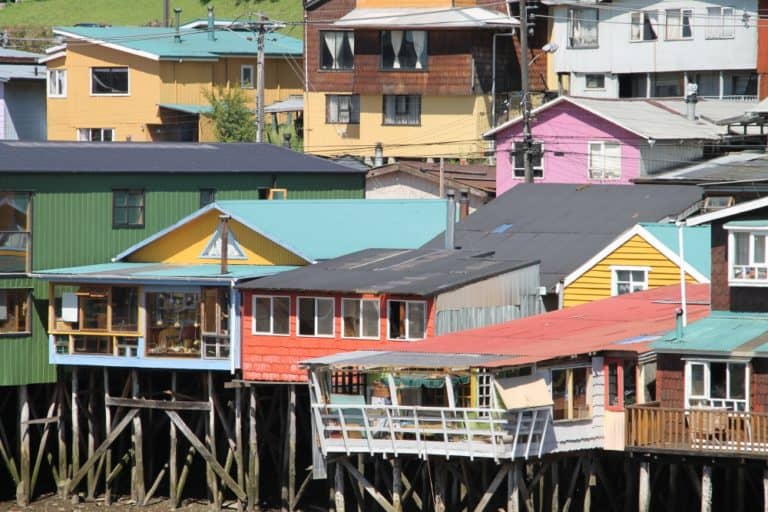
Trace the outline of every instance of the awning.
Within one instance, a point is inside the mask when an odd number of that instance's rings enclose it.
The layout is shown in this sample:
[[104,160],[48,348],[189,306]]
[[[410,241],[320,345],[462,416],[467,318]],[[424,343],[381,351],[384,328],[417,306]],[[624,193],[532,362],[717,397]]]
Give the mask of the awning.
[[273,113],[296,112],[303,112],[304,108],[302,96],[292,96],[284,100],[273,103],[264,108],[265,113]]
[[549,389],[543,377],[533,375],[532,376],[498,379],[495,380],[496,389],[504,405],[508,409],[517,409],[552,405],[553,403]]
[[191,114],[204,114],[212,112],[212,107],[208,105],[175,104],[162,103],[157,105],[160,107],[184,113]]
[[501,12],[478,7],[438,9],[430,8],[391,8],[369,9],[354,9],[334,23],[334,26],[356,28],[385,28],[389,29],[404,28],[430,28],[449,29],[472,28],[499,28],[515,26],[519,25],[519,21]]

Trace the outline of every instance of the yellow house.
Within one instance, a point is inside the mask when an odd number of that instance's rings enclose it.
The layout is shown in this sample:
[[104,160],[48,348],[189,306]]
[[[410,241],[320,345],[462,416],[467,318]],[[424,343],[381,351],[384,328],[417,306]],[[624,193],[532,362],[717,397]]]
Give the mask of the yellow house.
[[[64,44],[50,49],[43,60],[47,66],[47,94],[48,140],[129,141],[213,141],[214,136],[210,122],[201,115],[211,109],[205,92],[217,88],[242,88],[250,108],[255,108],[256,96],[257,42],[252,32],[232,26],[225,30],[217,30],[215,24],[201,28],[193,24],[177,30],[163,27],[61,27],[53,29],[55,34],[64,39]],[[302,94],[303,86],[301,75],[303,44],[301,40],[271,32],[265,40],[265,106]]]
[[[641,223],[622,234],[592,258],[564,279],[563,307],[569,307],[612,296],[679,283],[681,271],[678,236],[678,229],[674,224],[654,223]],[[683,227],[683,268],[688,283],[710,283],[710,226],[696,227]]]

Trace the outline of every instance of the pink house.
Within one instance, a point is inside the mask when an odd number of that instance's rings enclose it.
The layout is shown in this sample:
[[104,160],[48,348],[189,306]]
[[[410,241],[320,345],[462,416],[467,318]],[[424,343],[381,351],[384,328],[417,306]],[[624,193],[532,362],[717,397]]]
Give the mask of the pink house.
[[[548,183],[579,183],[630,184],[634,178],[657,173],[681,164],[703,158],[705,147],[719,140],[726,129],[700,119],[689,120],[674,109],[653,100],[621,100],[577,98],[562,96],[532,111],[532,131],[535,152],[533,157],[535,182]],[[523,155],[520,150],[523,129],[522,116],[507,122],[486,133],[485,138],[494,138],[496,142],[496,179],[498,196],[524,180]]]

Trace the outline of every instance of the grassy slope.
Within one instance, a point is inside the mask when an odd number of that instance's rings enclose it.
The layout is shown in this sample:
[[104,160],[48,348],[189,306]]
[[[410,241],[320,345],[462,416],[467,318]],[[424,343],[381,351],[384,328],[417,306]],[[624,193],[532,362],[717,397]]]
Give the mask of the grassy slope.
[[[0,11],[0,29],[8,27],[48,27],[87,22],[103,23],[114,25],[145,25],[162,21],[162,10],[163,0],[26,0],[20,3],[10,4]],[[261,11],[271,18],[282,21],[300,21],[302,17],[302,7],[301,0],[259,0],[248,2],[233,0],[212,0],[210,4],[216,8],[216,18],[233,19],[238,16],[247,18],[249,12],[257,13]],[[206,18],[208,8],[198,0],[171,0],[171,9],[178,7],[182,9],[182,20],[186,21],[197,18]],[[289,26],[283,32],[294,37],[302,38],[303,32],[300,26]]]

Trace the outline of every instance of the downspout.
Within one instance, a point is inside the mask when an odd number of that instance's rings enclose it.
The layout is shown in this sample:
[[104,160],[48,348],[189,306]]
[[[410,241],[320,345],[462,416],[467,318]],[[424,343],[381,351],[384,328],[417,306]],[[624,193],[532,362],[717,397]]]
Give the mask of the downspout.
[[240,331],[241,310],[240,303],[240,293],[235,287],[237,281],[233,278],[230,282],[230,311],[229,322],[230,344],[230,371],[233,376],[236,371],[236,363],[240,358],[240,346],[241,342]]
[[676,224],[678,231],[678,252],[680,275],[681,312],[682,327],[687,326],[686,281],[686,278],[684,254],[684,236],[683,229],[684,223],[681,221],[677,221]]

